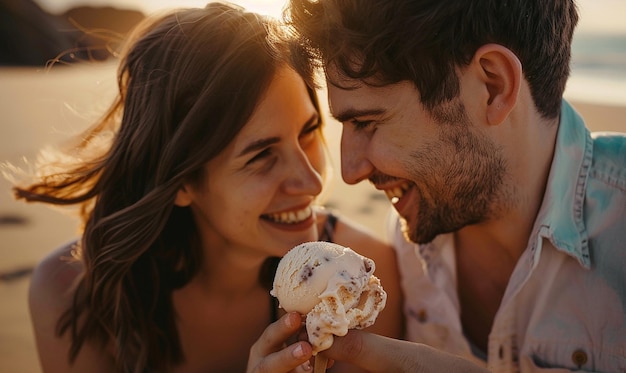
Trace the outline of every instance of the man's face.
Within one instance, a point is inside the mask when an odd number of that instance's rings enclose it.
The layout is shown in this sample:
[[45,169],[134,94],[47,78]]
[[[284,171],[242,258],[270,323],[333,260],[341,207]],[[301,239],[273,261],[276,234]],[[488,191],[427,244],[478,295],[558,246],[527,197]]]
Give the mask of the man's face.
[[405,223],[404,228],[407,238],[416,243],[428,243],[440,234],[455,231],[465,226],[482,222],[491,217],[498,200],[502,193],[506,168],[500,148],[471,121],[460,99],[456,99],[436,108],[432,116],[421,104],[419,93],[411,82],[406,81],[381,87],[370,86],[356,80],[341,79],[329,69],[328,96],[332,115],[343,124],[341,146],[342,176],[347,183],[354,184],[366,179],[370,180],[377,189],[384,190]]

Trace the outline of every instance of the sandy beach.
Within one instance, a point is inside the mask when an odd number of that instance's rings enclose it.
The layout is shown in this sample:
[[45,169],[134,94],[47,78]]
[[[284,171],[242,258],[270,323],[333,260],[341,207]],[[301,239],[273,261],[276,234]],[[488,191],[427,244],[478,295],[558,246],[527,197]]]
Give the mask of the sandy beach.
[[[47,72],[40,69],[0,68],[0,111],[3,115],[0,131],[0,162],[10,162],[23,167],[23,158],[32,160],[41,146],[59,144],[73,134],[77,133],[99,115],[114,94],[115,64],[105,63],[100,65],[67,67]],[[28,316],[27,295],[30,268],[51,250],[76,237],[77,220],[73,217],[45,207],[14,202],[10,194],[10,183],[2,177],[0,184],[0,297],[0,372],[30,373],[40,371]],[[330,120],[327,127],[327,137],[336,172],[327,198],[327,205],[354,219],[384,238],[384,224],[390,206],[385,197],[366,183],[348,187],[341,180],[339,172],[339,141],[341,126]],[[594,131],[608,130],[626,132],[626,102],[601,103],[589,96],[571,93],[572,102]]]

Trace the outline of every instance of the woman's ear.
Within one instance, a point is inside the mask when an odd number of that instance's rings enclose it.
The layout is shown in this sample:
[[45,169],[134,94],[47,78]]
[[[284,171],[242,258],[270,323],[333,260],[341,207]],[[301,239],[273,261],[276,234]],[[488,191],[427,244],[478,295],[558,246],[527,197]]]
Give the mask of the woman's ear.
[[479,75],[481,80],[485,86],[488,93],[488,99],[486,103],[486,119],[490,125],[498,125],[504,121],[516,104],[523,77],[523,73],[521,63],[515,54],[507,48],[498,44],[486,44],[479,48],[475,54],[472,63],[478,67]]
[[186,185],[183,185],[178,191],[174,202],[176,206],[183,207],[189,206],[191,204],[192,200],[191,196]]

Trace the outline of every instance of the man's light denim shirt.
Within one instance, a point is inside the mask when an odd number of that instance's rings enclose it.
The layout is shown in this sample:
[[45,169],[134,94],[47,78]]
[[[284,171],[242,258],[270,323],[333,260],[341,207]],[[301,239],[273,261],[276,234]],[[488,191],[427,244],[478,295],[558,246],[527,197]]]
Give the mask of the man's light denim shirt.
[[543,201],[526,249],[515,267],[490,334],[486,361],[481,360],[478,353],[463,336],[460,319],[460,308],[457,295],[453,236],[449,234],[439,236],[431,244],[419,246],[407,243],[402,236],[395,218],[390,221],[399,263],[405,300],[404,308],[407,324],[407,339],[428,344],[470,358],[496,372],[554,372],[575,371],[598,372],[626,372],[626,133],[590,133],[580,117],[567,102],[563,101],[557,144]]

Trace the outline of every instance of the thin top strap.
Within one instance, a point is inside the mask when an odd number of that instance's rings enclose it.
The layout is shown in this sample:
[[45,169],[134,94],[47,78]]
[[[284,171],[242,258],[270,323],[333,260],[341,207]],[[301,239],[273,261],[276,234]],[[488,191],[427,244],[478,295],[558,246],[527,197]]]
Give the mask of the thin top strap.
[[319,237],[319,241],[333,242],[333,238],[337,221],[338,220],[337,216],[331,213],[328,214],[328,215],[322,231]]

